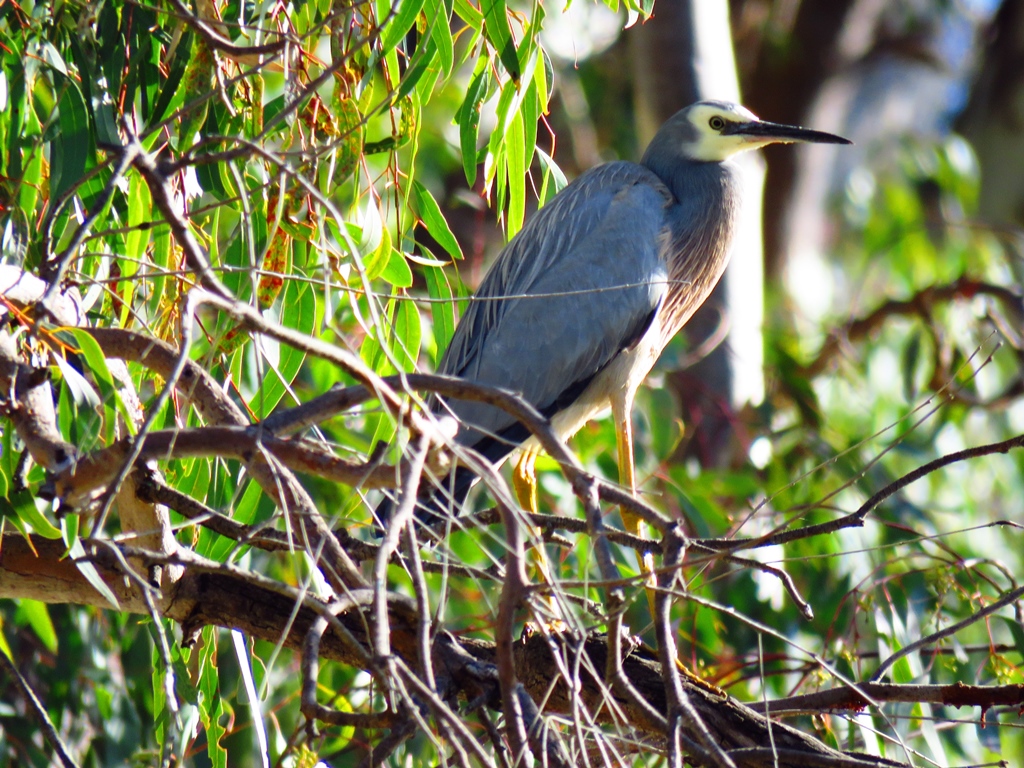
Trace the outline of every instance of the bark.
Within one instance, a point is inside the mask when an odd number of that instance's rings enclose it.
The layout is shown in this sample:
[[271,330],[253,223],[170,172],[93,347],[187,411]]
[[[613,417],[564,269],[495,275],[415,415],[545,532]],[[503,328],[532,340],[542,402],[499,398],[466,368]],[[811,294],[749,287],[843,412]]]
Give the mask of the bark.
[[1019,171],[1024,165],[1024,81],[1020,76],[1024,55],[1024,2],[1020,0],[1005,0],[988,28],[983,65],[973,88],[969,102],[958,123],[973,144],[981,170],[981,187],[978,205],[979,216],[994,224],[1024,224],[1024,175]]
[[[150,564],[182,564],[185,573],[154,600],[158,613],[181,624],[186,644],[205,625],[233,628],[300,653],[313,621],[328,609],[327,603],[235,568],[211,562],[202,562],[183,552],[181,558],[153,553]],[[513,641],[512,653],[517,675],[532,701],[544,703],[543,713],[580,717],[581,707],[598,723],[622,725],[622,717],[649,748],[663,749],[665,733],[656,731],[630,698],[610,693],[598,670],[606,669],[607,639],[601,636],[576,637],[568,633],[535,634]],[[901,765],[881,758],[839,752],[784,724],[768,720],[745,705],[683,679],[685,695],[714,740],[738,766],[834,766],[856,768]],[[106,607],[106,602],[65,555],[63,542],[7,534],[0,543],[0,598],[31,598],[50,603],[68,603]],[[497,646],[489,641],[458,639],[442,631],[432,636],[431,654],[439,695],[449,700],[475,698],[488,688],[489,672],[497,662]],[[348,637],[330,628],[320,640],[320,658],[364,668],[371,643],[373,619],[371,612],[354,609],[339,617]],[[396,595],[389,601],[390,649],[413,670],[421,669],[417,653],[418,624],[414,602]],[[657,711],[666,715],[665,679],[660,664],[640,648],[623,658],[622,669],[635,690]],[[137,585],[124,578],[113,558],[105,558],[100,550],[93,561],[104,580],[119,599],[122,611],[149,615],[149,611]],[[687,756],[693,765],[718,765],[709,755],[702,755],[697,724],[683,719],[683,736],[693,746]],[[566,684],[565,668],[582,670]],[[145,558],[145,553],[128,547],[126,555]],[[847,700],[860,707],[863,702],[852,693]],[[301,599],[302,607],[295,612],[295,602]]]

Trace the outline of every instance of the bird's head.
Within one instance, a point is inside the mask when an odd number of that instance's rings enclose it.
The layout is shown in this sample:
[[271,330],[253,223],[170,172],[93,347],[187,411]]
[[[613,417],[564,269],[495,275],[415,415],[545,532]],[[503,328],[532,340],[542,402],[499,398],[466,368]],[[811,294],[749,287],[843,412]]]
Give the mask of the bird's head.
[[683,109],[670,119],[658,133],[668,132],[668,138],[687,159],[706,162],[721,162],[742,151],[759,148],[774,143],[816,143],[851,144],[849,140],[832,134],[799,127],[763,121],[741,105],[719,101],[701,101]]

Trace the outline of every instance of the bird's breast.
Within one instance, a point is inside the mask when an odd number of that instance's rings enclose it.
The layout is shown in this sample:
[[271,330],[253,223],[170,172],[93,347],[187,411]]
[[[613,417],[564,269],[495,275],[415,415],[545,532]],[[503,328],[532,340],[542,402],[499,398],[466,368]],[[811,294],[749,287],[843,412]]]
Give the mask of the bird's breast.
[[[659,314],[651,324],[644,336],[630,348],[622,350],[596,375],[587,387],[574,402],[551,417],[552,427],[561,440],[568,440],[588,422],[603,415],[616,400],[624,402],[633,396],[655,364],[662,350],[661,340],[665,332],[661,327]],[[532,448],[537,446],[536,440],[531,438],[523,447]]]

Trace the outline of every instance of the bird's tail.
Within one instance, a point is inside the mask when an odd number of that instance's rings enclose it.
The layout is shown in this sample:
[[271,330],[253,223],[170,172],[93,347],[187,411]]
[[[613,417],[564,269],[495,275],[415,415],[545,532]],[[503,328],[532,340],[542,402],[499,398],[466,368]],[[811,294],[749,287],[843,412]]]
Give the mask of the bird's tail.
[[[465,466],[457,466],[454,470],[436,483],[422,482],[415,510],[416,519],[428,526],[461,514],[468,493],[480,478]],[[470,446],[486,460],[497,466],[521,443],[529,436],[528,428],[517,422],[495,435],[488,435]],[[385,529],[396,508],[396,493],[390,490],[375,511],[375,521]]]
[[[446,519],[460,515],[469,492],[478,479],[474,473],[465,467],[457,467],[454,472],[445,477],[442,485],[435,485],[422,489],[417,499],[414,514],[415,518],[425,525],[432,526]],[[381,527],[386,529],[397,507],[397,498],[394,491],[388,491],[375,510],[375,520]]]

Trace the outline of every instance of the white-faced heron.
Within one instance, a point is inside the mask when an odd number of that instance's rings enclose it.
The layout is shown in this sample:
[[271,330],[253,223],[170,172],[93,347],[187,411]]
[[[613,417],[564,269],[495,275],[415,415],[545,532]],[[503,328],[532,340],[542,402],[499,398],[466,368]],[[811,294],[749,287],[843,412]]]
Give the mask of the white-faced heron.
[[[725,269],[739,213],[743,188],[738,169],[728,159],[737,153],[775,143],[801,142],[846,144],[850,141],[828,133],[762,121],[740,105],[704,100],[679,111],[660,128],[639,163],[611,162],[587,171],[538,211],[500,253],[459,323],[438,372],[516,391],[549,418],[560,438],[566,439],[610,405],[615,424],[621,484],[635,491],[630,411],[636,391],[667,344],[708,296]],[[452,414],[461,424],[456,440],[497,464],[518,447],[523,450],[514,474],[517,493],[524,507],[536,511],[534,465],[538,447],[522,425],[499,408],[475,402],[448,400],[436,410]],[[428,514],[458,513],[476,477],[467,468],[458,467],[453,478],[421,499]],[[624,521],[631,532],[638,532],[639,520],[624,512]]]

